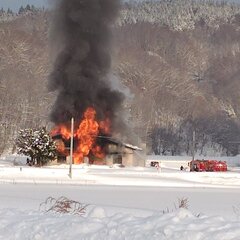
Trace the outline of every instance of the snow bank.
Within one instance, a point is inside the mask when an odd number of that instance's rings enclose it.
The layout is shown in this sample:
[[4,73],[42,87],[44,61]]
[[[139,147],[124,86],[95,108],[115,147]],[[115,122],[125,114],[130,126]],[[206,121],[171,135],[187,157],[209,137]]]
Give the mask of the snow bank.
[[163,214],[158,212],[146,217],[137,217],[130,214],[116,213],[110,216],[105,215],[105,210],[98,207],[92,210],[88,216],[83,217],[68,215],[58,215],[35,212],[12,210],[8,209],[0,210],[0,239],[17,240],[29,239],[34,240],[46,239],[51,240],[74,240],[78,239],[91,240],[118,240],[122,239],[129,240],[135,239],[142,240],[150,239],[152,240],[156,239],[187,240],[223,240],[240,239],[240,221],[227,221],[221,217],[194,216],[191,212],[185,209],[180,209],[173,213]]
[[[68,178],[69,166],[65,165],[40,168],[29,167],[24,165],[16,166],[14,159],[4,158],[0,164],[0,199],[1,203],[0,216],[0,239],[17,240],[47,240],[70,240],[75,239],[96,240],[153,240],[158,239],[165,240],[240,240],[240,211],[239,203],[240,175],[238,169],[224,173],[211,173],[207,172],[199,173],[181,171],[175,168],[166,168],[162,167],[160,172],[154,168],[110,168],[106,166],[73,166],[73,179]],[[37,209],[40,203],[49,196],[58,197],[59,195],[68,197],[72,199],[80,199],[85,203],[90,203],[84,216],[48,213],[40,211],[31,211],[31,209]],[[189,210],[183,209],[168,213],[168,209],[175,209],[172,202],[182,197],[189,199],[190,205]],[[5,163],[10,161],[14,167]],[[211,217],[203,215],[202,213],[211,215]]]

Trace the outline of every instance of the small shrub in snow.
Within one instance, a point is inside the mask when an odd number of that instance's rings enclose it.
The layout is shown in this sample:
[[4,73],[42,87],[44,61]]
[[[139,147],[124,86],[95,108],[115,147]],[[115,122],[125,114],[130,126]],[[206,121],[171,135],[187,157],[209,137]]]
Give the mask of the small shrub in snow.
[[188,198],[180,198],[182,199],[178,199],[178,208],[181,208],[188,209],[189,205],[189,203]]
[[17,150],[18,154],[23,154],[30,157],[33,164],[36,164],[40,166],[43,165],[56,158],[56,148],[55,144],[50,135],[47,131],[45,127],[43,127],[35,130],[31,129],[24,129],[19,131],[16,141]]
[[48,197],[45,202],[41,203],[40,206],[40,211],[47,212],[51,212],[55,213],[64,214],[77,215],[82,216],[86,214],[86,209],[88,205],[83,204],[79,202],[71,200],[63,196],[57,199],[52,197]]
[[174,202],[174,209],[170,210],[168,207],[164,210],[161,212],[164,214],[176,211],[178,209],[182,209],[180,208],[187,209],[188,209],[189,205],[189,201],[188,198],[179,198],[178,200],[178,204],[177,206]]
[[233,206],[233,211],[239,218],[240,216],[240,205],[236,206]]

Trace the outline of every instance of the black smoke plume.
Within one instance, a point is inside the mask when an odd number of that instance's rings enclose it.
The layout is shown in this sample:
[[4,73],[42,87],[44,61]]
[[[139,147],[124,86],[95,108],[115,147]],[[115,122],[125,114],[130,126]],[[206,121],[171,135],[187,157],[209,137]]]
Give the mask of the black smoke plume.
[[49,80],[49,87],[50,91],[57,91],[58,95],[50,116],[52,121],[56,124],[69,122],[72,116],[78,121],[80,121],[86,108],[92,106],[96,109],[98,119],[101,120],[107,115],[111,120],[114,128],[119,128],[122,124],[120,115],[122,103],[124,98],[122,93],[112,89],[108,76],[111,69],[111,29],[118,14],[120,4],[118,0],[61,0],[56,4],[52,33],[54,41],[52,43],[56,46],[59,42],[62,47],[56,59],[54,69]]

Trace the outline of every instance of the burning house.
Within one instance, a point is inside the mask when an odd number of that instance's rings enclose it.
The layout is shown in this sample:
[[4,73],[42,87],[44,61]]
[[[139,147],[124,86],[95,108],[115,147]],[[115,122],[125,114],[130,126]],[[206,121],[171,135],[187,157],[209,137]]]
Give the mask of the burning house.
[[112,28],[119,11],[120,0],[58,0],[56,4],[51,34],[52,38],[52,49],[56,51],[56,56],[54,68],[49,78],[49,90],[57,93],[57,97],[50,116],[51,120],[55,125],[52,134],[57,143],[60,159],[65,159],[69,152],[70,126],[70,119],[74,118],[75,122],[74,129],[74,151],[73,156],[75,164],[83,163],[86,157],[92,162],[104,164],[110,161],[115,162],[124,162],[124,156],[140,149],[135,149],[129,145],[119,144],[118,141],[113,140],[113,136],[123,136],[127,139],[127,135],[130,132],[123,120],[124,119],[123,108],[124,94],[120,91],[112,88],[111,77],[111,40]]
[[[79,164],[87,161],[88,163],[93,164],[109,165],[118,164],[125,166],[144,166],[145,162],[143,158],[135,152],[143,150],[133,145],[123,143],[111,137],[110,133],[109,120],[99,122],[95,119],[96,111],[92,108],[88,108],[84,114],[84,118],[74,132],[74,145],[73,158],[74,164]],[[70,144],[71,132],[65,125],[61,125],[52,130],[52,136],[56,144],[58,152],[58,162],[62,163],[67,162],[67,159],[70,153]]]

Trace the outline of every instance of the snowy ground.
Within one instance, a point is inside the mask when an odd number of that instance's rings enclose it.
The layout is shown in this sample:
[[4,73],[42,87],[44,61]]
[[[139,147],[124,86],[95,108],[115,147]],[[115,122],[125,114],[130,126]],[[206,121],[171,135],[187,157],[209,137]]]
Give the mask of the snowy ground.
[[[25,159],[9,157],[0,159],[0,239],[25,240],[58,239],[62,240],[83,239],[113,240],[118,239],[138,239],[144,240],[148,239],[195,240],[240,240],[240,172],[238,164],[232,164],[230,170],[225,173],[196,173],[179,170],[179,165],[187,164],[188,159],[162,159],[161,164],[162,168],[159,172],[154,168],[124,168],[100,166],[74,166],[72,179],[68,177],[69,167],[65,165],[54,167],[36,168],[24,166]],[[54,202],[45,201],[50,197],[57,199],[62,196],[87,205],[84,216],[58,213],[52,211],[46,212]],[[188,209],[178,208],[180,199],[187,199]],[[77,207],[69,206],[73,210]]]

